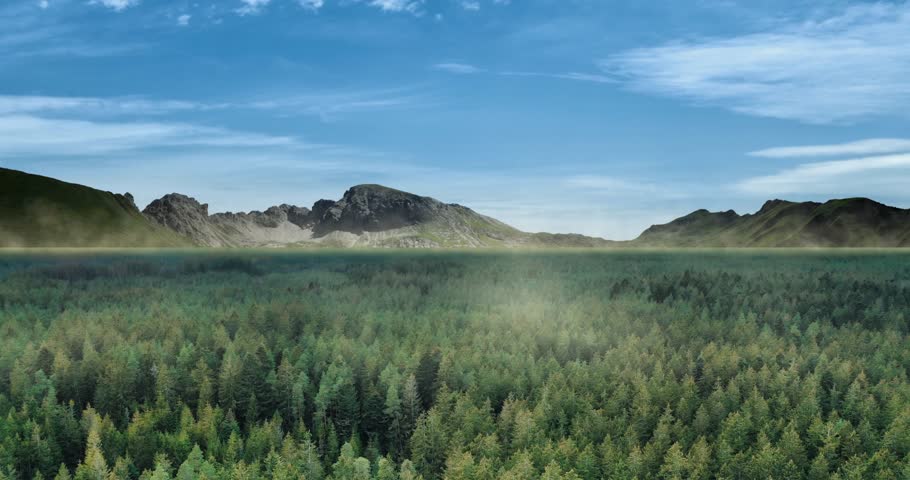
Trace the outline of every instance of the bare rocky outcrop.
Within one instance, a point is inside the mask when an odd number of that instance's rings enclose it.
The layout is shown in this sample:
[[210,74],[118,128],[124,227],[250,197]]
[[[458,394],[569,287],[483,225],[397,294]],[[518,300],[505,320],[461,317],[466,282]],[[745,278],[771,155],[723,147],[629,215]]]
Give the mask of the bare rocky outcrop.
[[[304,246],[417,248],[511,246],[538,244],[539,236],[522,232],[499,221],[457,204],[446,204],[430,197],[421,196],[378,185],[368,184],[350,187],[339,200],[319,200],[309,209],[288,205],[273,206],[262,212],[208,214],[208,206],[184,195],[171,194],[151,203],[143,212],[151,220],[190,238],[198,245],[214,247],[271,246],[297,245]],[[557,243],[563,237],[551,236],[546,244]]]
[[152,221],[189,238],[197,245],[212,247],[239,247],[280,245],[308,240],[311,236],[310,210],[292,205],[283,205],[271,207],[264,212],[256,211],[245,213],[235,213],[229,212],[210,215],[207,204],[202,204],[195,199],[185,195],[174,193],[165,196],[152,202],[143,210],[143,214]]

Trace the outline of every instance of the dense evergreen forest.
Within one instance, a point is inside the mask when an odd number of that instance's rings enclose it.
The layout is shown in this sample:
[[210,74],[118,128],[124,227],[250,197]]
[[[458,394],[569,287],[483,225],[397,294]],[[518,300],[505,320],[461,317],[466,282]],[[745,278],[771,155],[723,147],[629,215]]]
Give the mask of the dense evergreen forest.
[[549,253],[111,253],[98,254],[4,254],[0,267],[0,479],[402,479],[814,479],[910,479],[910,255],[893,253],[694,252]]

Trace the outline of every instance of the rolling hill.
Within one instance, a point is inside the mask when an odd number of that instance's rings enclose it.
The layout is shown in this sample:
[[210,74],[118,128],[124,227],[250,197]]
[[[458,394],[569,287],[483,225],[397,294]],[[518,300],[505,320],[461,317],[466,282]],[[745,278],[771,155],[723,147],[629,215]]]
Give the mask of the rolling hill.
[[174,247],[191,245],[187,239],[147,221],[134,204],[130,194],[120,195],[58,180],[15,170],[0,168],[0,247]]
[[910,211],[885,205],[866,198],[848,198],[828,201],[824,203],[775,200],[767,201],[757,213],[740,215],[733,211],[717,212],[699,210],[664,225],[654,225],[629,244],[634,246],[653,247],[904,247],[910,246]]

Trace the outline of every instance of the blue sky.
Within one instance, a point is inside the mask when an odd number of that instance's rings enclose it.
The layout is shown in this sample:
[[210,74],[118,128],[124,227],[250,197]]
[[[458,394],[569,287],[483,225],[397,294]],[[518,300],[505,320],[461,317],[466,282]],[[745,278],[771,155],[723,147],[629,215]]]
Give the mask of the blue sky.
[[864,195],[898,206],[910,207],[910,2],[680,0],[676,1],[588,0],[7,0],[0,4],[0,165],[134,195],[140,207],[173,190],[209,202],[211,211],[244,211],[286,202],[306,206],[320,198],[338,198],[351,184],[378,183],[466,205],[529,231],[575,232],[622,239],[696,209],[755,211],[767,199],[817,200]]

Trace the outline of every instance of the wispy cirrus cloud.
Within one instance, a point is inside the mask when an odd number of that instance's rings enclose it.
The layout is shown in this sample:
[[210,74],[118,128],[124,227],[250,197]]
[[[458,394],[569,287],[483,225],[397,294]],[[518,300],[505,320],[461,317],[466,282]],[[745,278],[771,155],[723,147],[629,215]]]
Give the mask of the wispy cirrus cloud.
[[526,71],[516,71],[504,70],[502,71],[490,70],[470,64],[454,62],[443,62],[432,65],[433,69],[449,73],[462,75],[471,74],[488,73],[508,77],[537,77],[557,79],[577,81],[599,83],[616,83],[617,79],[607,75],[598,73],[571,72],[557,73]]
[[154,115],[182,111],[215,108],[215,105],[208,105],[195,102],[170,100],[152,100],[140,98],[121,97],[109,98],[42,96],[30,96],[0,95],[0,114],[67,113],[82,113],[94,115],[114,115],[131,114]]
[[324,0],[297,0],[300,6],[308,10],[314,11],[318,10],[324,6]]
[[736,185],[741,192],[765,195],[786,194],[829,194],[840,195],[861,194],[871,190],[884,194],[898,194],[905,195],[907,182],[910,178],[910,153],[873,156],[801,164],[795,167],[783,170],[774,174],[749,178]]
[[352,114],[394,110],[406,110],[423,108],[434,105],[438,102],[432,95],[407,88],[344,91],[330,91],[307,94],[279,96],[249,101],[243,101],[230,104],[231,108],[269,110],[285,116],[303,115],[316,116],[326,121],[331,121],[345,115]]
[[403,12],[418,13],[423,3],[423,0],[359,0],[371,6],[376,7],[383,11],[392,12]]
[[292,137],[270,135],[174,122],[103,122],[84,120],[54,119],[23,115],[0,116],[0,157],[39,156],[74,156],[101,155],[155,148],[176,147],[289,147],[303,145]]
[[853,121],[875,115],[905,115],[910,96],[910,3],[875,3],[852,6],[833,16],[809,21],[794,21],[769,31],[729,37],[679,41],[655,47],[637,48],[613,55],[602,62],[604,71],[621,76],[634,90],[683,99],[696,104],[715,105],[745,114],[818,124]]
[[115,11],[122,11],[125,9],[139,4],[141,2],[138,0],[94,0],[90,2],[91,4],[100,5],[111,9]]
[[750,156],[770,158],[789,158],[835,156],[844,155],[870,155],[901,152],[910,152],[910,139],[888,138],[876,138],[837,144],[776,147],[750,152]]
[[242,5],[235,10],[238,14],[243,15],[254,15],[260,13],[272,0],[241,0]]
[[506,76],[529,77],[540,77],[567,80],[607,84],[608,83],[617,83],[616,79],[606,75],[576,72],[558,73],[508,71],[498,73],[501,75]]
[[[417,15],[421,14],[421,8],[425,0],[345,0],[336,2],[339,5],[348,5],[354,3],[364,4],[386,12],[405,12]],[[241,15],[255,15],[264,11],[267,6],[271,3],[271,0],[240,0],[243,4],[234,11]],[[295,0],[300,7],[313,12],[317,12],[325,6],[326,0]]]
[[463,63],[451,62],[445,62],[441,63],[433,64],[433,69],[455,74],[471,74],[484,72],[484,70],[473,65]]
[[318,92],[309,94],[215,102],[157,99],[141,97],[73,97],[26,95],[0,95],[0,115],[26,114],[76,117],[147,116],[164,115],[192,111],[243,110],[269,110],[281,115],[311,115],[332,121],[341,115],[378,111],[419,108],[435,104],[433,97],[406,89],[371,90]]
[[[89,36],[80,25],[67,21],[65,13],[80,9],[90,10],[96,8],[92,2],[39,2],[19,0],[3,4],[0,8],[0,65],[35,57],[98,57],[115,56],[133,52],[148,47],[144,43],[133,41],[110,42],[100,41],[96,32]],[[119,12],[136,3],[123,0],[120,2],[111,1],[107,4],[97,3],[97,5]]]

